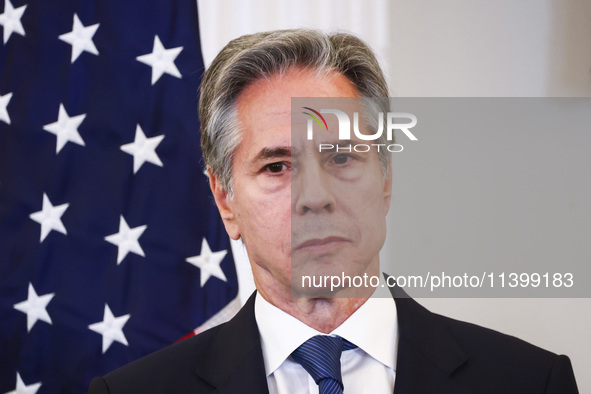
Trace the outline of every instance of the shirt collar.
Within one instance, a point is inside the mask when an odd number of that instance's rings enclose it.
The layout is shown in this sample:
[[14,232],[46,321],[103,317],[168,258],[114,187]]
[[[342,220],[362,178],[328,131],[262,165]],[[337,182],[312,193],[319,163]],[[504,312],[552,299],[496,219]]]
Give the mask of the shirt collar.
[[[329,335],[338,335],[353,343],[372,357],[386,366],[395,369],[398,338],[397,312],[394,300],[390,297],[387,298],[370,298],[358,309],[340,326]],[[257,292],[255,300],[255,316],[261,337],[262,348],[267,376],[271,375],[289,356],[293,351],[310,338],[316,335],[323,335],[322,333],[312,328],[268,302]]]
[[392,297],[385,298],[370,298],[345,321],[331,333],[342,337],[355,344],[369,355],[389,368],[396,369],[396,359],[398,339],[398,330],[396,305]]

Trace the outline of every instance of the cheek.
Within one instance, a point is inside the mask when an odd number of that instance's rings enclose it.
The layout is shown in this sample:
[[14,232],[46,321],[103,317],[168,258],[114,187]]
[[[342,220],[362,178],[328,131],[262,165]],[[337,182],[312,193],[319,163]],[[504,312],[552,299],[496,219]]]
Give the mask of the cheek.
[[290,242],[289,235],[291,231],[290,197],[267,195],[262,195],[257,198],[252,198],[248,203],[243,205],[238,218],[245,242],[250,239],[254,241],[255,238],[264,245],[271,244],[282,247],[283,243]]
[[[275,243],[290,242],[289,235],[291,232],[291,223],[290,196],[278,198],[277,200],[273,198],[272,201],[266,201],[262,203],[259,208],[260,218],[260,224],[266,231]],[[287,234],[288,239],[285,239]]]
[[363,189],[368,191],[365,193],[359,193],[355,206],[359,209],[357,216],[362,224],[362,227],[371,234],[380,234],[385,231],[385,218],[387,210],[384,210],[384,201],[383,184],[381,179],[377,187],[375,182]]

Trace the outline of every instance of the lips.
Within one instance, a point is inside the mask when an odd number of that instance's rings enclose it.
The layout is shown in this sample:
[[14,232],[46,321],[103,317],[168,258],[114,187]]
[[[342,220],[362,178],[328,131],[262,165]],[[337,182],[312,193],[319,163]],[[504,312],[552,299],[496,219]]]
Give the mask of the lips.
[[349,241],[345,238],[337,236],[330,236],[323,238],[315,238],[307,240],[297,245],[293,250],[312,249],[321,249],[340,246],[340,245]]

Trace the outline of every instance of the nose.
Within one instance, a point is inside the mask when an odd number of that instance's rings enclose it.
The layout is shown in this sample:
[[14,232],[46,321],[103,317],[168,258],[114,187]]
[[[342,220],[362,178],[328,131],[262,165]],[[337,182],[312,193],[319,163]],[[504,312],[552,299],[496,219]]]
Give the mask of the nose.
[[333,211],[335,207],[335,202],[334,195],[331,189],[329,176],[323,170],[320,165],[310,163],[306,165],[301,165],[297,173],[292,181],[292,196],[295,213],[301,215],[311,213],[329,213]]

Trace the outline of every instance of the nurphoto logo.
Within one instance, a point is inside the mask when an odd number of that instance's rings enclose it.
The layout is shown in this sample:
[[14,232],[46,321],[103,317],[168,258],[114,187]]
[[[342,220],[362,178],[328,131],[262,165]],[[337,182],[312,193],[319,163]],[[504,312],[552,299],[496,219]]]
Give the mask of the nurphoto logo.
[[[417,117],[411,113],[397,112],[389,112],[385,114],[379,111],[377,118],[378,122],[377,130],[373,134],[361,133],[359,125],[359,112],[353,112],[353,127],[351,127],[351,121],[349,116],[346,112],[335,109],[322,109],[319,111],[309,107],[302,107],[306,110],[302,113],[310,117],[307,122],[307,140],[313,140],[314,136],[314,122],[317,123],[321,131],[328,131],[328,125],[326,119],[322,114],[332,114],[336,116],[338,123],[338,140],[351,142],[351,129],[356,138],[363,141],[375,141],[383,136],[385,122],[386,141],[394,141],[394,130],[401,130],[409,140],[414,141],[418,140],[414,134],[409,130],[417,125]],[[399,144],[351,144],[344,147],[332,144],[322,143],[319,146],[319,153],[323,150],[353,150],[357,152],[366,152],[370,150],[371,146],[376,147],[378,151],[382,148],[392,152],[402,152],[403,146]],[[401,119],[406,121],[400,122]]]

